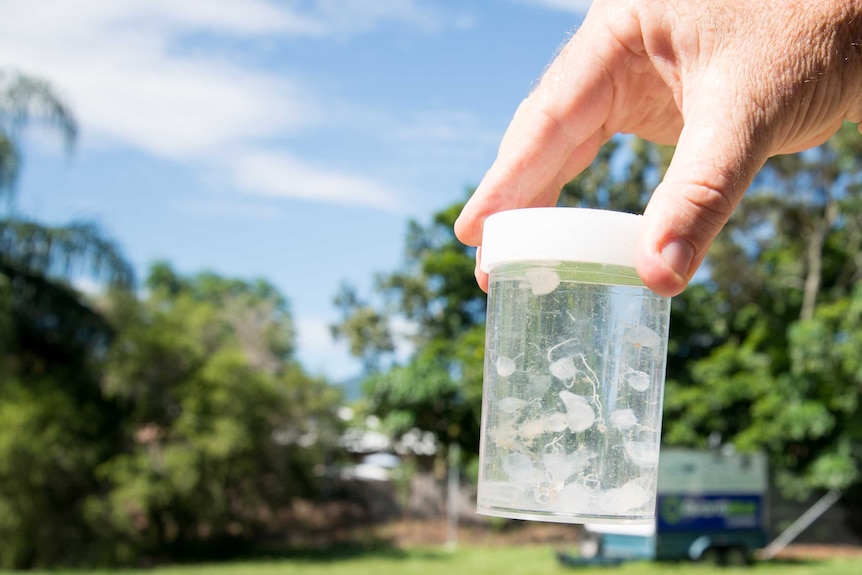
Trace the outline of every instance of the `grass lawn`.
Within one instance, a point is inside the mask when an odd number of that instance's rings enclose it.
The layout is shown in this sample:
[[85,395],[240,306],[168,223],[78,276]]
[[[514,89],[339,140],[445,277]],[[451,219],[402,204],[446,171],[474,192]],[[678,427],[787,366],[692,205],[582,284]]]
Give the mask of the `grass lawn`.
[[[573,568],[561,566],[555,559],[552,548],[547,546],[507,547],[465,547],[453,552],[440,548],[404,550],[390,549],[360,552],[345,549],[340,552],[299,554],[288,558],[214,564],[164,567],[146,570],[133,570],[121,571],[122,575],[383,575],[389,573],[404,575],[655,575],[667,573],[701,575],[731,575],[745,573],[756,575],[855,575],[862,573],[862,560],[844,559],[804,562],[774,562],[762,563],[750,568],[723,568],[683,563],[673,564],[630,563],[615,567]],[[118,571],[58,571],[44,572],[32,571],[29,575],[106,575]]]

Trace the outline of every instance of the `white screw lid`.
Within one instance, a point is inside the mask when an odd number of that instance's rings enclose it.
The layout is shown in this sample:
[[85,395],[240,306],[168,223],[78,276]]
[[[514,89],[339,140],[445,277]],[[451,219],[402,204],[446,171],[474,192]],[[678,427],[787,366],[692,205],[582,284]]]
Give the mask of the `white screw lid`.
[[635,267],[635,258],[643,227],[643,217],[639,215],[605,210],[579,208],[529,208],[500,212],[489,216],[484,224],[480,267],[487,273],[500,264],[528,261],[548,260],[606,264]]

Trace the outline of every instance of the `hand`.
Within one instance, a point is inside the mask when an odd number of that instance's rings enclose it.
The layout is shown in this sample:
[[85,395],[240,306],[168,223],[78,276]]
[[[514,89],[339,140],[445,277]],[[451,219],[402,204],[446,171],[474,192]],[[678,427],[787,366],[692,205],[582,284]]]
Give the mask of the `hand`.
[[[862,117],[862,10],[858,0],[595,0],[582,26],[553,62],[532,94],[520,105],[501,143],[497,158],[454,225],[457,237],[466,244],[480,246],[484,219],[494,212],[523,207],[554,206],[563,185],[589,166],[601,146],[617,133],[631,133],[655,142],[678,145],[670,167],[645,209],[646,233],[637,257],[638,272],[645,284],[659,294],[671,296],[682,292],[758,171],[770,156],[799,151],[821,144],[834,134],[845,119],[858,123]],[[477,268],[477,282],[487,290],[487,276]]]

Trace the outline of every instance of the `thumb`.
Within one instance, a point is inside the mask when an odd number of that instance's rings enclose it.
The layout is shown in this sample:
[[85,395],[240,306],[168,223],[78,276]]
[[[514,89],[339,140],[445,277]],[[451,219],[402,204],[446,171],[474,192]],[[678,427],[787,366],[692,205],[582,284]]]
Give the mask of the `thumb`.
[[637,261],[638,273],[646,285],[658,294],[670,297],[682,292],[702,262],[710,245],[724,226],[767,157],[753,135],[756,130],[744,127],[751,122],[743,118],[738,123],[730,122],[728,117],[719,118],[713,113],[698,116],[683,127],[672,161],[663,180],[654,193],[645,211],[645,234],[641,243]]

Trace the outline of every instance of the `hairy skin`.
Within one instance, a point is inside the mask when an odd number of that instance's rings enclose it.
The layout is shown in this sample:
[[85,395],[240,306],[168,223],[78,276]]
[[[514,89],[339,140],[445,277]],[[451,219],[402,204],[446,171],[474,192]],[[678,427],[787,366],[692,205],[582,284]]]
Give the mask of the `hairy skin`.
[[[862,119],[862,0],[595,0],[581,28],[564,47],[534,90],[519,106],[502,141],[497,158],[455,224],[455,233],[464,244],[480,246],[484,219],[498,211],[525,207],[554,206],[563,185],[589,166],[601,146],[617,133],[631,133],[655,142],[678,145],[672,163],[645,210],[646,233],[638,254],[638,271],[645,284],[659,294],[671,296],[682,292],[758,171],[770,156],[800,151],[824,143],[847,120],[857,123]],[[487,276],[477,268],[477,282],[487,290]]]

